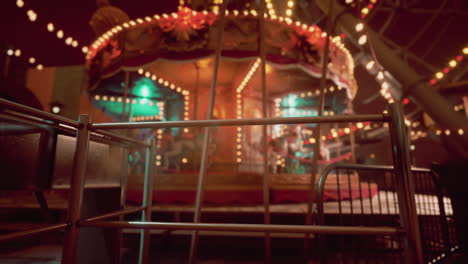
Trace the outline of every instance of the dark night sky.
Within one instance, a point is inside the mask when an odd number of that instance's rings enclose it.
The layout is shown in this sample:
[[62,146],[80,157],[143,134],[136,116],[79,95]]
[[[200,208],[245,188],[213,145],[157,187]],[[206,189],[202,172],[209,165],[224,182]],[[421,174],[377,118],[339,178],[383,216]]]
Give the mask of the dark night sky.
[[[52,22],[57,27],[63,30],[65,34],[73,37],[79,41],[80,45],[86,45],[92,42],[94,38],[94,34],[89,25],[89,21],[96,8],[95,0],[24,0],[25,6],[20,9],[16,6],[16,0],[2,1],[0,16],[0,35],[1,37],[0,44],[3,50],[6,47],[18,48],[22,50],[24,55],[24,59],[33,56],[46,66],[71,65],[82,64],[84,60],[84,56],[80,49],[64,45],[64,39],[58,39],[55,33],[51,33],[47,31],[46,26],[48,22]],[[112,4],[122,9],[128,13],[131,18],[135,18],[160,13],[177,11],[177,7],[178,1],[132,0],[113,0]],[[33,9],[38,15],[38,19],[34,22],[30,22],[26,14],[28,9]]]

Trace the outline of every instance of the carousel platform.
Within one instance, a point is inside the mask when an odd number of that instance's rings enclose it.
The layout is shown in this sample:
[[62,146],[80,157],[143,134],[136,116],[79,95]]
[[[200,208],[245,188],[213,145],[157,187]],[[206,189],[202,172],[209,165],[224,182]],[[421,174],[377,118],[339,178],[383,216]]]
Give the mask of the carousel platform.
[[[208,172],[206,176],[206,185],[204,195],[204,203],[208,205],[258,205],[263,203],[262,175],[257,173],[231,172]],[[193,204],[195,200],[198,172],[163,173],[156,175],[154,181],[153,201],[158,204]],[[269,174],[270,181],[269,185],[270,203],[274,204],[297,203],[304,203],[309,200],[310,192],[310,174],[289,174]],[[324,201],[346,200],[360,198],[367,198],[375,196],[378,191],[377,185],[360,182],[357,173],[350,176],[346,175],[331,175],[327,181],[324,196]],[[143,176],[139,175],[129,176],[129,184],[127,192],[127,201],[140,203],[142,199]]]

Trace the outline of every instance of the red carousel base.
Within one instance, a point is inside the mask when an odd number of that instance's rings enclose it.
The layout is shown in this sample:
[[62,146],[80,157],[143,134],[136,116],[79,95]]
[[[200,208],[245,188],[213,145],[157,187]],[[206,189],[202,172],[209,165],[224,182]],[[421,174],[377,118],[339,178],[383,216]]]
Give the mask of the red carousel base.
[[[250,205],[263,203],[263,192],[261,186],[261,175],[249,173],[207,173],[207,184],[204,194],[204,204],[221,205]],[[195,181],[198,175],[194,173],[178,173],[176,174],[161,174],[156,177],[155,189],[153,192],[153,202],[163,204],[194,204],[196,195],[196,186]],[[274,204],[283,203],[302,203],[309,201],[309,183],[310,175],[288,174],[272,174],[269,188],[270,202]],[[357,173],[349,177],[346,175],[340,175],[340,189],[337,188],[337,179],[336,175],[330,175],[325,186],[324,193],[324,201],[345,200],[363,198],[370,198],[377,194],[378,190],[377,185],[360,182]],[[142,199],[141,184],[137,189],[135,181],[129,187],[127,194],[127,200],[132,202],[141,203]],[[140,176],[139,184],[143,183]]]

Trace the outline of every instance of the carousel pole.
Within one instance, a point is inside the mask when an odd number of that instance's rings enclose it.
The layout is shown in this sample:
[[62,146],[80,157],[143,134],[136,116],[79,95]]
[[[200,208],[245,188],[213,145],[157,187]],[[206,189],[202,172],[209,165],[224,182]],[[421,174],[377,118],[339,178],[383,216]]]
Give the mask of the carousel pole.
[[195,90],[194,95],[193,114],[193,120],[197,120],[198,119],[197,114],[198,116],[198,107],[199,93],[199,89],[200,71],[200,66],[196,63],[198,62],[194,62],[194,64],[196,71]]
[[124,90],[123,98],[122,109],[121,120],[124,121],[125,121],[126,115],[126,111],[127,103],[126,103],[128,95],[129,79],[129,72],[127,71],[125,71],[125,75]]
[[[223,36],[225,15],[227,4],[227,0],[223,0],[220,11],[219,16],[218,32],[216,37],[217,41],[212,81],[210,91],[210,99],[208,107],[207,116],[208,120],[213,118],[213,111],[215,102],[216,88],[218,79],[218,75],[220,63],[221,53],[223,42]],[[194,223],[199,223],[201,219],[201,207],[203,200],[203,196],[208,152],[207,152],[210,139],[210,128],[206,127],[204,130],[204,136],[202,150],[202,154],[197,187],[194,216]],[[199,233],[196,229],[192,234],[191,244],[189,258],[189,263],[195,263],[198,244]]]
[[[268,109],[267,107],[268,97],[266,89],[266,66],[265,33],[265,4],[264,0],[260,0],[259,24],[259,28],[260,32],[259,37],[259,50],[261,62],[260,66],[261,68],[262,101],[262,112],[263,118],[268,118]],[[263,191],[264,213],[264,224],[270,224],[270,210],[269,181],[268,153],[267,125],[262,126],[263,146],[263,161],[264,165],[263,182]],[[265,263],[271,263],[271,242],[270,233],[265,233],[265,238],[264,242],[265,250]]]
[[[312,163],[311,176],[309,190],[309,196],[306,220],[306,225],[312,225],[312,214],[314,201],[316,196],[315,191],[315,187],[316,175],[318,172],[318,162],[320,153],[321,143],[321,125],[322,124],[318,123],[315,128],[314,135],[316,139],[316,142],[314,146],[314,152],[312,158]],[[329,52],[330,38],[332,34],[334,23],[332,16],[328,16],[326,27],[326,39],[323,57],[320,84],[320,93],[318,109],[318,116],[322,116],[323,112],[325,96],[325,89],[327,77]],[[310,234],[306,233],[304,243],[304,252],[306,257],[308,257],[308,252],[310,240]],[[329,10],[333,10],[334,1],[330,1]]]
[[350,139],[351,157],[351,163],[356,163],[355,148],[355,134],[352,128],[352,123],[349,123],[350,131]]

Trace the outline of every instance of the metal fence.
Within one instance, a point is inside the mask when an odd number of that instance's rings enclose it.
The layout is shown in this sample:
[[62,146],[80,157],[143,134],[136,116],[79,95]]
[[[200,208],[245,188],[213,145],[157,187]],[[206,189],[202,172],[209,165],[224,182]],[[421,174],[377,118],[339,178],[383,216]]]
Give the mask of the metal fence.
[[[405,263],[423,263],[421,240],[414,196],[413,178],[409,162],[409,152],[401,103],[389,105],[388,114],[315,117],[213,120],[158,122],[134,123],[136,122],[94,124],[88,115],[81,115],[77,122],[0,99],[0,105],[4,113],[26,121],[49,125],[53,122],[55,127],[62,129],[60,124],[65,124],[76,136],[76,148],[70,185],[70,193],[67,219],[65,223],[54,225],[44,228],[9,234],[0,236],[0,241],[61,229],[65,230],[65,242],[63,248],[62,263],[76,263],[77,244],[80,228],[95,227],[119,229],[126,228],[141,229],[140,263],[148,263],[149,249],[149,229],[186,230],[193,230],[190,258],[190,262],[195,262],[198,243],[198,231],[207,230],[265,233],[265,261],[270,262],[269,256],[271,252],[270,233],[303,233],[307,238],[309,234],[334,235],[341,238],[367,236],[391,236],[400,238],[397,243],[403,254]],[[149,143],[141,142],[105,131],[112,129],[122,129],[178,127],[182,128],[194,127],[234,126],[254,125],[363,122],[365,121],[388,122],[392,138],[392,149],[394,161],[394,186],[399,201],[398,206],[399,223],[394,225],[372,225],[365,222],[366,226],[356,225],[269,225],[269,201],[265,198],[265,224],[200,224],[201,204],[203,200],[204,178],[206,172],[203,168],[203,158],[199,178],[194,223],[176,223],[154,222],[151,218],[153,178],[157,176],[154,164],[155,144],[154,140]],[[86,166],[90,137],[105,137],[119,142],[139,145],[146,148],[146,159],[143,203],[139,208],[125,209],[89,218],[83,218],[81,214]],[[105,221],[107,219],[142,210],[141,222],[118,221]],[[314,181],[311,182],[310,195],[314,195]],[[268,174],[264,173],[265,182],[268,182]],[[268,186],[264,185],[264,193],[268,192]],[[124,190],[126,181],[122,181]],[[309,207],[312,208],[312,198]]]
[[[318,182],[317,216],[317,223],[321,225],[360,226],[400,226],[398,193],[393,166],[379,166],[348,164],[333,164],[324,169]],[[414,195],[418,221],[421,231],[421,239],[425,263],[437,263],[450,256],[457,246],[453,220],[453,211],[450,199],[447,195],[439,182],[439,176],[431,170],[422,168],[411,168],[414,182]],[[393,235],[388,235],[366,239],[353,240],[349,243],[355,252],[379,252],[379,254],[354,254],[350,251],[347,257],[341,254],[341,258],[370,260],[378,262],[383,261],[400,263],[404,253],[404,246],[401,242],[401,237]],[[338,190],[338,201],[328,202],[324,199],[324,191],[334,189]],[[342,246],[347,244],[344,238],[339,238],[338,245]],[[322,245],[328,241],[322,236]],[[356,182],[356,176],[360,177]],[[349,248],[348,244],[345,248]]]

